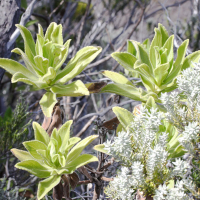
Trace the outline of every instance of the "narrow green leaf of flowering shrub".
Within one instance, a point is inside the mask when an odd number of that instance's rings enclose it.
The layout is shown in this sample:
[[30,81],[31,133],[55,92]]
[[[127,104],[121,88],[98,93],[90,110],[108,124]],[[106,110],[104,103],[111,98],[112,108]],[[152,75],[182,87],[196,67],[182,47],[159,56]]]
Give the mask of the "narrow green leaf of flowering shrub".
[[54,43],[57,43],[61,45],[63,44],[62,28],[62,27],[61,23],[60,25],[56,26],[56,27],[52,33],[51,38]]
[[92,141],[98,137],[98,135],[92,135],[84,139],[74,146],[71,150],[67,156],[66,161],[66,163],[68,163],[77,158],[86,146],[90,144]]
[[146,108],[150,111],[151,108],[155,108],[154,109],[158,108],[157,104],[155,103],[155,99],[151,96],[150,96],[147,101],[145,105]]
[[162,37],[162,47],[164,45],[166,41],[169,37],[168,33],[164,26],[163,25],[159,23],[158,25],[158,29],[160,30]]
[[76,169],[87,164],[91,162],[95,162],[98,161],[98,158],[95,156],[88,154],[84,154],[79,156],[78,157],[67,164],[67,169],[75,171],[74,170]]
[[149,59],[149,55],[148,54],[141,44],[138,43],[137,46],[138,44],[138,48],[139,58],[141,62],[146,64],[148,67],[150,72],[152,73],[153,69],[151,63]]
[[0,66],[11,74],[13,75],[17,72],[22,72],[20,73],[24,74],[29,77],[29,76],[32,77],[35,75],[29,71],[29,70],[19,63],[13,60],[1,58],[0,61]]
[[71,125],[73,122],[74,121],[70,120],[68,121],[63,125],[62,126],[58,131],[58,135],[61,137],[62,143],[61,147],[60,148],[61,153],[62,151],[64,152],[67,146],[70,136],[70,129]]
[[127,52],[135,56],[136,57],[137,52],[135,47],[132,41],[131,40],[127,40]]
[[39,56],[35,56],[34,59],[35,63],[37,67],[43,74],[42,75],[46,74],[47,72],[48,67],[49,63],[49,60],[43,57],[38,55]]
[[173,63],[174,55],[174,47],[173,49],[174,45],[174,35],[171,35],[167,40],[164,45],[163,48],[166,49],[167,49],[167,61],[168,61],[170,65],[169,72],[171,68]]
[[190,54],[185,58],[182,66],[182,70],[184,70],[192,65],[192,61],[194,63],[198,63],[200,58],[200,51],[196,51],[196,52]]
[[105,147],[105,145],[103,144],[97,144],[99,145],[95,145],[93,148],[93,149],[106,154],[109,153],[104,149]]
[[57,24],[54,22],[52,22],[48,27],[45,34],[45,40],[49,39],[47,40],[51,41],[51,35]]
[[43,37],[39,34],[37,34],[37,39],[35,49],[36,47],[36,55],[41,56],[43,56],[43,46],[45,42],[44,37]]
[[69,139],[68,144],[67,146],[66,144],[66,146],[62,148],[66,153],[77,143],[82,139],[78,137],[73,137]]
[[127,85],[115,83],[116,84],[110,84],[106,85],[103,89],[102,87],[101,93],[106,92],[113,93],[124,96],[128,97],[137,101],[142,101],[142,98],[141,100],[140,95],[141,95],[138,89],[134,86]]
[[51,92],[46,92],[43,96],[39,103],[40,103],[41,109],[42,107],[42,110],[46,117],[50,117],[52,113],[54,105],[57,103],[56,94]]
[[50,176],[52,169],[49,167],[34,160],[25,160],[27,161],[23,161],[16,164],[15,167],[19,169],[25,170],[40,178],[46,178]]
[[125,129],[127,129],[129,125],[130,125],[133,120],[134,117],[132,113],[131,113],[127,110],[123,108],[119,107],[115,107],[112,109],[115,114],[122,125]]
[[117,52],[113,53],[110,55],[126,69],[129,71],[133,71],[134,69],[134,67],[133,67],[135,63],[137,60],[137,58],[133,55],[127,52]]
[[44,32],[42,27],[39,23],[38,26],[38,34],[42,37],[44,37]]
[[33,122],[32,126],[33,125],[35,140],[37,140],[45,144],[46,145],[48,145],[50,141],[50,138],[46,131],[40,126],[41,125],[36,122]]
[[182,66],[185,56],[185,55],[189,41],[190,40],[185,40],[179,47],[177,51],[177,57],[172,69],[170,73],[164,82],[164,84],[166,84],[170,82],[178,75],[181,70]]
[[57,175],[58,176],[54,175],[56,176],[51,176],[48,178],[44,180],[39,182],[37,196],[38,200],[42,199],[47,193],[57,185],[60,183],[61,177]]
[[154,73],[156,81],[158,86],[160,86],[167,76],[168,74],[168,70],[170,66],[169,67],[169,63],[164,63],[166,64],[163,64],[154,69]]
[[114,82],[116,83],[123,84],[131,85],[131,86],[133,85],[131,81],[130,81],[124,76],[118,73],[106,70],[102,72],[102,74],[110,79]]
[[56,76],[56,72],[53,67],[49,67],[47,72],[46,73],[42,78],[42,80],[47,82],[48,84],[48,81],[53,80]]
[[145,48],[149,51],[150,47],[150,41],[148,37],[145,41],[142,42],[144,43],[142,43]]
[[30,154],[30,153],[26,151],[20,150],[13,148],[12,150],[11,148],[11,152],[21,161],[28,160],[33,160],[34,159]]
[[36,71],[35,70],[32,61],[31,63],[27,56],[21,49],[17,48],[14,49],[10,52],[12,52],[22,56],[22,58],[24,62],[27,67],[27,69],[31,71],[34,75],[36,75]]
[[89,46],[87,47],[85,47],[78,51],[76,55],[70,60],[65,68],[57,75],[55,80],[53,81],[55,82],[59,80],[60,79],[59,83],[65,83],[69,80],[73,78],[81,72],[88,64],[94,60],[101,51],[102,50],[101,47],[97,47]]
[[151,43],[149,52],[150,60],[152,64],[152,68],[153,66],[155,69],[156,65],[156,56],[155,51],[156,51],[154,47],[156,46],[161,47],[162,45],[162,36],[160,31],[156,28],[153,30],[155,31],[155,35]]
[[64,44],[65,48],[62,52],[61,55],[61,62],[60,60],[59,64],[56,65],[55,69],[56,71],[60,69],[61,65],[62,66],[66,59],[68,54],[69,47],[71,40],[70,38],[69,40],[66,40],[68,41]]
[[24,40],[25,50],[25,52],[29,59],[31,59],[32,62],[33,60],[33,59],[36,53],[35,50],[35,43],[31,34],[29,30],[23,26],[22,26],[18,24],[18,25],[15,26],[19,29],[22,36]]
[[75,81],[67,85],[57,85],[52,87],[51,90],[54,93],[58,94],[57,97],[62,96],[69,96],[76,97],[80,96],[89,95],[89,92],[85,85],[84,85],[82,81],[78,80],[76,81]]
[[25,147],[35,159],[42,159],[42,158],[37,152],[37,150],[41,149],[42,150],[47,150],[47,146],[43,143],[39,141],[35,140],[31,140],[33,141],[29,141],[23,142],[23,144]]

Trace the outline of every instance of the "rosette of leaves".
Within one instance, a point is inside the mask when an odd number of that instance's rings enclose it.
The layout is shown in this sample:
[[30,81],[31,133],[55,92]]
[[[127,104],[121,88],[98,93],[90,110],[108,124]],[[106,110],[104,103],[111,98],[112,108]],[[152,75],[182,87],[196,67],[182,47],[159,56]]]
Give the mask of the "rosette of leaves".
[[47,93],[45,93],[40,101],[41,107],[45,116],[50,117],[54,106],[57,102],[56,97],[65,96],[70,96],[75,97],[80,96],[89,95],[89,92],[85,85],[79,80],[78,80],[66,85],[64,84],[72,79],[77,75],[82,72],[87,65],[96,58],[96,57],[101,51],[101,47],[88,46],[78,51],[76,55],[71,59],[62,70],[61,67],[67,58],[70,41],[71,40],[67,40],[63,45],[62,25],[58,25],[53,22],[48,27],[45,36],[42,28],[39,24],[38,27],[39,31],[38,31],[36,43],[35,43],[31,34],[28,29],[20,25],[16,25],[19,29],[24,40],[25,52],[18,48],[14,49],[12,52],[16,53],[21,55],[26,67],[19,63],[13,60],[1,58],[0,61],[0,66],[6,70],[13,75],[11,81],[13,83],[20,81],[33,86],[36,90],[45,89]]
[[132,77],[136,77],[139,75],[146,90],[141,88],[137,88],[134,83],[121,74],[115,72],[109,71],[103,71],[103,75],[109,78],[115,83],[109,84],[102,89],[101,92],[109,92],[117,94],[128,97],[134,100],[146,102],[151,95],[156,101],[156,102],[160,102],[159,98],[161,93],[173,91],[177,86],[176,82],[176,78],[180,73],[184,69],[188,68],[191,64],[191,62],[198,62],[200,55],[200,51],[197,51],[185,57],[186,51],[188,46],[189,40],[185,40],[179,47],[177,50],[176,60],[175,58],[174,49],[174,35],[169,36],[166,30],[163,25],[159,24],[157,29],[155,27],[155,35],[150,45],[149,39],[145,40],[142,44],[138,42],[131,40],[127,42],[127,52],[116,52],[111,55],[128,73]]
[[[82,140],[78,137],[74,137],[70,138],[70,127],[72,123],[72,120],[67,122],[58,130],[55,128],[50,137],[46,132],[37,122],[33,122],[33,125],[35,140],[23,142],[24,147],[29,151],[14,149],[10,151],[21,161],[14,166],[19,169],[25,170],[36,176],[40,178],[46,178],[39,182],[38,190],[37,195],[38,199],[42,199],[49,191],[60,183],[62,177],[65,177],[64,180],[66,180],[66,176],[69,180],[71,176],[73,180],[74,176],[78,177],[74,171],[78,168],[91,162],[98,161],[98,158],[92,155],[88,154],[84,154],[80,155],[84,148],[99,136],[95,135],[92,135]],[[67,183],[69,190],[69,184],[71,184],[71,181],[67,182],[65,181],[65,186]]]

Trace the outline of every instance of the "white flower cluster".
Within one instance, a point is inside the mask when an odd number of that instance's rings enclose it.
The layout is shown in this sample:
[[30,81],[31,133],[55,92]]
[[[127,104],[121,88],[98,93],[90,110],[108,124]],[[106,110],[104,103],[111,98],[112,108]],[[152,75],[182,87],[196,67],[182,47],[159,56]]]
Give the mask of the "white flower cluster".
[[155,194],[153,198],[155,200],[190,200],[191,198],[185,193],[186,189],[184,187],[184,182],[182,181],[177,181],[174,187],[170,188],[165,185],[166,184],[162,185],[159,185],[158,189],[156,189]]
[[136,161],[137,162],[133,162],[131,167],[130,168],[126,167],[122,167],[120,172],[119,172],[117,177],[115,177],[111,184],[106,188],[105,193],[112,199],[116,199],[129,200],[134,198],[136,192],[135,188],[137,188],[142,184],[144,184],[144,178],[143,169],[144,167],[140,162]]

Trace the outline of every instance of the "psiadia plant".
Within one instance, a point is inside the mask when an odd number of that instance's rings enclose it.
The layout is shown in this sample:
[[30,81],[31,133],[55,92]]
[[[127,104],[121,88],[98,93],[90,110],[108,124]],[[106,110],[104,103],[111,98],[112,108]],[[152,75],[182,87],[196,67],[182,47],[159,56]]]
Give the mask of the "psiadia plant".
[[[40,178],[45,178],[44,180],[40,181],[37,194],[38,199],[42,199],[49,191],[60,183],[62,178],[65,186],[65,190],[69,189],[71,184],[72,187],[76,186],[78,181],[74,181],[74,175],[77,180],[77,175],[74,171],[78,168],[91,162],[98,161],[98,158],[92,155],[88,154],[84,154],[80,155],[84,148],[89,144],[96,138],[99,136],[95,135],[92,135],[82,140],[78,137],[74,137],[70,138],[70,127],[73,121],[67,121],[58,131],[55,127],[50,137],[42,127],[37,123],[33,121],[33,125],[35,140],[23,142],[24,147],[29,151],[24,151],[16,149],[11,150],[14,155],[21,161],[14,166],[20,169],[25,170]],[[69,191],[64,192],[69,194]]]
[[142,44],[136,41],[130,40],[127,43],[127,52],[116,52],[111,55],[128,73],[132,77],[136,77],[139,75],[146,90],[141,88],[137,88],[133,82],[129,80],[124,76],[118,73],[109,71],[103,71],[103,75],[109,78],[115,83],[109,84],[102,89],[101,92],[109,92],[125,96],[138,101],[146,102],[151,95],[154,98],[156,102],[160,102],[159,98],[161,93],[173,91],[177,86],[176,82],[176,78],[180,73],[183,70],[189,67],[192,62],[198,62],[200,55],[200,51],[197,51],[185,57],[189,41],[190,40],[185,40],[179,47],[177,50],[177,55],[175,56],[173,45],[174,39],[174,35],[169,36],[166,30],[163,25],[159,24],[157,29],[155,27],[155,35],[151,43],[149,39],[145,40]]
[[66,41],[63,45],[62,25],[58,25],[53,22],[48,27],[45,36],[41,25],[38,25],[38,31],[36,43],[35,43],[31,34],[28,29],[20,25],[16,25],[19,29],[22,35],[24,42],[25,52],[18,48],[14,49],[12,52],[16,53],[21,55],[26,67],[19,63],[13,60],[2,58],[0,60],[0,66],[13,75],[11,81],[13,83],[20,81],[33,86],[37,90],[45,89],[47,93],[45,93],[40,101],[40,104],[44,114],[48,117],[50,117],[52,113],[54,105],[57,103],[56,97],[67,96],[71,96],[75,97],[79,96],[90,95],[88,90],[81,80],[77,80],[67,85],[64,84],[72,79],[77,75],[82,72],[87,65],[96,58],[96,57],[101,51],[101,47],[95,47],[91,46],[85,47],[77,52],[77,54],[68,62],[66,66],[62,69],[61,68],[67,57],[69,48],[70,40]]
[[[136,199],[136,194],[137,190],[142,191],[145,197],[150,198],[163,200],[170,199],[182,200],[183,199],[189,199],[187,192],[187,190],[193,192],[195,187],[191,184],[192,180],[187,174],[191,167],[191,165],[186,161],[181,159],[181,156],[185,154],[186,151],[179,141],[183,134],[179,134],[177,128],[171,124],[167,122],[163,113],[154,108],[148,109],[141,107],[140,112],[135,117],[132,113],[122,108],[116,107],[112,109],[117,116],[123,127],[122,131],[118,132],[118,136],[114,138],[114,142],[108,141],[104,144],[104,151],[113,156],[123,166],[116,177],[109,184],[105,191],[106,194],[112,199],[121,199],[123,200]],[[170,194],[165,193],[161,197],[160,188],[165,186],[169,193]],[[173,194],[172,198],[167,198]],[[97,150],[98,149],[99,145],[97,145]]]

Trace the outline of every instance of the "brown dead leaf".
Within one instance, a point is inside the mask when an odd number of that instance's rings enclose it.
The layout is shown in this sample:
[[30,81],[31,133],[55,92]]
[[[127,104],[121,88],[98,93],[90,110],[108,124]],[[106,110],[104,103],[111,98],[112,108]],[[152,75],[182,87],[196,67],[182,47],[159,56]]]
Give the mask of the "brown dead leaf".
[[86,84],[86,86],[88,89],[90,93],[96,93],[100,92],[103,87],[107,85],[107,83],[105,82],[95,82],[97,83],[92,83]]
[[103,123],[102,126],[108,129],[109,130],[115,130],[118,124],[120,123],[117,117],[116,117],[112,119]]
[[63,192],[63,186],[61,182],[59,184],[53,188],[53,199],[60,200],[62,200]]
[[76,187],[79,181],[79,179],[78,175],[74,172],[71,174],[69,174],[70,180],[70,184],[72,189],[74,190]]

